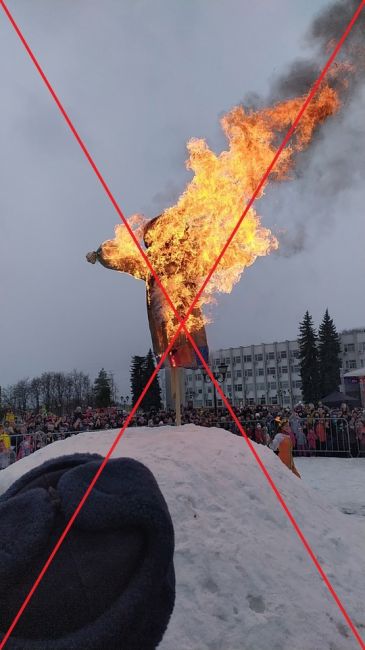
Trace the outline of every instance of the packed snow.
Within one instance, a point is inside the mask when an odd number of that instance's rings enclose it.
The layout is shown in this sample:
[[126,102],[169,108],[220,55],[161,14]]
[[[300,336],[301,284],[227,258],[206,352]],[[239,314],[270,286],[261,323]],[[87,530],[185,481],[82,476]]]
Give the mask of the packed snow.
[[[136,458],[146,464],[154,473],[167,502],[174,522],[176,541],[175,561],[177,592],[175,609],[159,650],[346,650],[360,648],[358,644],[243,439],[221,429],[185,425],[181,427],[137,428],[127,429],[114,454]],[[257,445],[257,450],[322,565],[360,634],[365,638],[364,604],[365,600],[365,520],[361,498],[364,484],[365,460],[302,458],[296,463],[303,479],[296,478],[269,448]],[[49,458],[76,452],[106,454],[116,435],[116,430],[81,434],[48,446],[0,472],[0,494],[20,475]],[[355,517],[345,513],[346,508],[355,512]]]

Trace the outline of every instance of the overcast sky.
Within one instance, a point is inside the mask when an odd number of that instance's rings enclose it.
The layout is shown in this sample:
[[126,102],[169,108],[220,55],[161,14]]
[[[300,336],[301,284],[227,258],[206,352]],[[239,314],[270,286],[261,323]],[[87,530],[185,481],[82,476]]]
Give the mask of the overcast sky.
[[[217,153],[225,146],[218,117],[253,91],[265,96],[273,80],[294,59],[310,53],[304,37],[315,14],[328,3],[317,0],[172,0],[8,0],[8,5],[126,215],[141,211],[151,218],[175,200],[190,177],[184,167],[187,139],[203,136]],[[1,90],[0,115],[0,279],[0,386],[50,370],[83,370],[94,376],[102,366],[116,375],[122,395],[129,391],[130,355],[146,353],[151,344],[147,322],[144,283],[86,262],[84,254],[112,236],[118,217],[3,12],[0,9],[0,68]],[[229,296],[219,297],[208,334],[211,349],[295,338],[302,314],[309,308],[317,324],[327,306],[339,329],[365,325],[364,294],[364,256],[365,142],[363,120],[365,101],[363,93],[337,118],[328,123],[294,181],[270,188],[257,207],[265,226],[286,232],[281,254],[258,259]],[[299,253],[287,257],[290,241],[300,241]]]

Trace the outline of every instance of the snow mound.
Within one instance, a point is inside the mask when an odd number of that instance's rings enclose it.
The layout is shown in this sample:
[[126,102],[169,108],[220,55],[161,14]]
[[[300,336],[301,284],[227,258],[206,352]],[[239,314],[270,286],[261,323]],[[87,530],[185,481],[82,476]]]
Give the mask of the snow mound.
[[[132,457],[145,463],[154,473],[167,502],[174,522],[176,541],[175,563],[177,582],[177,595],[174,613],[159,650],[348,650],[359,646],[243,439],[220,429],[186,425],[181,427],[139,428],[127,429],[114,455]],[[360,633],[364,633],[365,572],[364,567],[364,527],[361,521],[345,515],[327,501],[316,491],[294,476],[268,448],[256,446],[260,455]],[[74,452],[107,453],[116,435],[116,430],[81,434],[53,444],[18,462],[0,473],[0,494],[20,475],[49,458]],[[305,462],[301,469],[305,474]]]

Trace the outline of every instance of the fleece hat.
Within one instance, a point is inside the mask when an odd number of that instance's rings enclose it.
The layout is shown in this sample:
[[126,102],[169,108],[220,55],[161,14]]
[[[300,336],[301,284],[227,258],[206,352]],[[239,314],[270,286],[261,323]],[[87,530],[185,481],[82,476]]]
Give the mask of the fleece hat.
[[[173,610],[175,597],[175,579],[173,562],[174,542],[173,524],[164,498],[151,471],[133,459],[123,458],[109,461],[102,473],[20,619],[6,645],[11,650],[154,650],[162,638]],[[48,461],[22,476],[0,498],[0,640],[4,636],[103,460],[100,456],[75,454]]]

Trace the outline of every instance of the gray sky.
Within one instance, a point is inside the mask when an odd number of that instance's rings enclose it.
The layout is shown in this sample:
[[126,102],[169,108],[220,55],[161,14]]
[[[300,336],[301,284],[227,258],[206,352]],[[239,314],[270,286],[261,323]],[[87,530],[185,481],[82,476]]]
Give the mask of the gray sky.
[[[204,137],[216,152],[226,147],[219,125],[219,116],[252,92],[266,95],[274,78],[295,58],[310,54],[304,37],[314,15],[328,3],[316,0],[157,0],[8,0],[10,8],[126,215],[141,211],[150,218],[172,203],[190,178],[184,167],[186,141],[191,137]],[[122,394],[128,392],[130,355],[145,353],[150,345],[143,282],[86,263],[84,254],[112,236],[119,219],[2,11],[0,11],[0,142],[1,214],[0,263],[1,283],[0,386],[50,370],[84,370],[94,376],[102,366],[115,373]],[[211,349],[296,337],[298,322],[308,307],[318,324],[327,305],[339,329],[365,325],[363,294],[364,258],[365,140],[363,122],[365,95],[360,95],[323,129],[322,135],[302,163],[296,180],[270,188],[257,207],[265,226],[287,230],[281,254],[258,259],[229,296],[219,297],[208,334]],[[292,241],[300,243],[298,254],[289,255]]]

